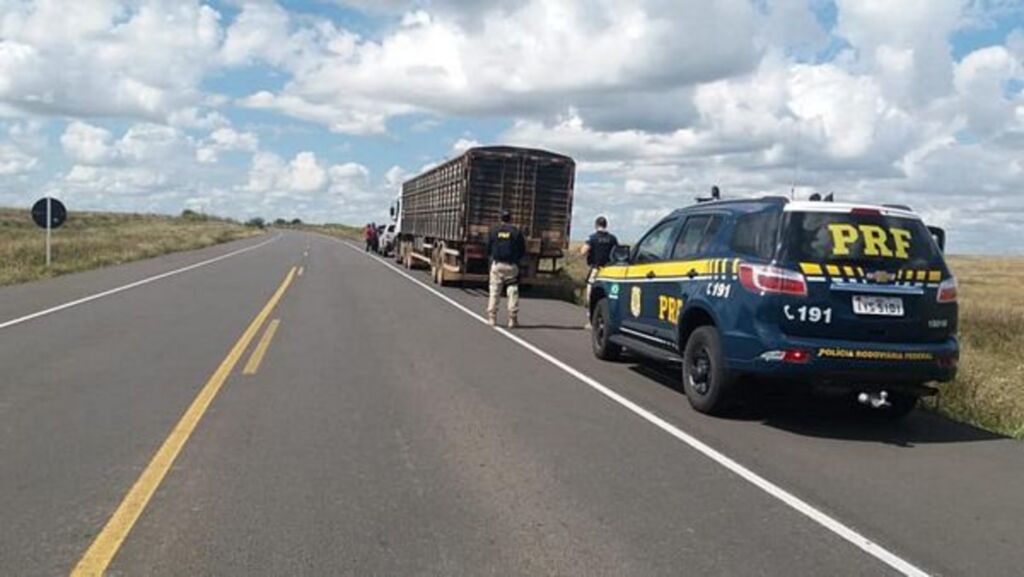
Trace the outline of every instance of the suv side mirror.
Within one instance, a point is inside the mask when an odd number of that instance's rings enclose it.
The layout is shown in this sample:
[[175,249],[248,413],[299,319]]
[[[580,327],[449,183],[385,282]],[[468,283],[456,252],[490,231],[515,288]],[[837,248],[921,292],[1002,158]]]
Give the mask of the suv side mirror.
[[941,252],[945,253],[945,245],[946,235],[944,229],[939,227],[931,226],[927,226],[928,230],[932,237],[935,241],[939,248]]
[[392,206],[389,208],[389,212],[392,219],[396,216],[395,212],[395,208],[396,207]]
[[628,264],[630,259],[631,249],[629,245],[618,245],[612,249],[610,256],[610,264]]

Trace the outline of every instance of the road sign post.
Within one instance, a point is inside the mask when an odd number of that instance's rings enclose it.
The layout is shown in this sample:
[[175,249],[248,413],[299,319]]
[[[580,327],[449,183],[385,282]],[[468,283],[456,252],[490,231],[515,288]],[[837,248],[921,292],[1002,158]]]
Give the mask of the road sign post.
[[44,197],[36,202],[33,206],[31,211],[32,217],[35,223],[46,230],[45,244],[46,260],[46,266],[50,268],[52,261],[52,251],[51,244],[52,230],[61,226],[65,221],[67,217],[67,212],[65,206],[58,200],[48,197]]

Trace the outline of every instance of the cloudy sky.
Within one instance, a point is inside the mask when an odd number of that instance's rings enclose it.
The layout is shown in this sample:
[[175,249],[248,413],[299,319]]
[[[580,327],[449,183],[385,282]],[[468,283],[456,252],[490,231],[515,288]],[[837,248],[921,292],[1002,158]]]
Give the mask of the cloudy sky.
[[576,235],[599,213],[609,214],[614,228],[631,238],[659,216],[718,183],[728,196],[835,191],[840,199],[908,203],[948,230],[955,252],[1023,252],[1024,224],[1024,0],[384,0],[230,1],[0,0],[0,205],[26,206],[45,193],[64,199],[71,208],[177,213],[186,207],[238,218],[257,216],[356,223],[385,219],[388,203],[403,179],[474,144],[508,143],[548,148],[577,158]]

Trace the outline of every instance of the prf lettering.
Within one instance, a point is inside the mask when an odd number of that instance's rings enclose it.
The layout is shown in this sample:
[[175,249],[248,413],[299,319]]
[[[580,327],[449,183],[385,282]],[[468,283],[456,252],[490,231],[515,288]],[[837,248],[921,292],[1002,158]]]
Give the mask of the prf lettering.
[[832,223],[828,225],[833,243],[832,256],[845,256],[850,254],[850,246],[859,243],[863,243],[863,255],[870,256],[909,259],[911,232],[905,229],[895,228],[886,229],[878,225],[866,224],[855,225],[844,223]]
[[504,231],[500,231],[496,234],[498,238],[504,240],[511,238],[511,233],[509,232]]
[[680,310],[683,306],[683,300],[681,299],[662,295],[658,297],[659,307],[659,320],[667,321],[673,324],[678,324]]

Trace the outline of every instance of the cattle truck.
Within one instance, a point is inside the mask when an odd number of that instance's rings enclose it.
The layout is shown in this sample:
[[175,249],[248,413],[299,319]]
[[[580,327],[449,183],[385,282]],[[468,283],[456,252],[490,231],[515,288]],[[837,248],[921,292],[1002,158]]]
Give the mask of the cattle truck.
[[445,285],[454,282],[485,282],[488,276],[487,240],[490,228],[499,223],[501,211],[509,210],[513,224],[520,228],[526,239],[527,255],[520,264],[520,284],[537,285],[553,281],[561,266],[561,259],[568,248],[576,162],[566,156],[542,150],[504,146],[486,146],[473,148],[405,182],[392,210],[399,232],[395,260],[407,268],[429,267],[435,283]]

